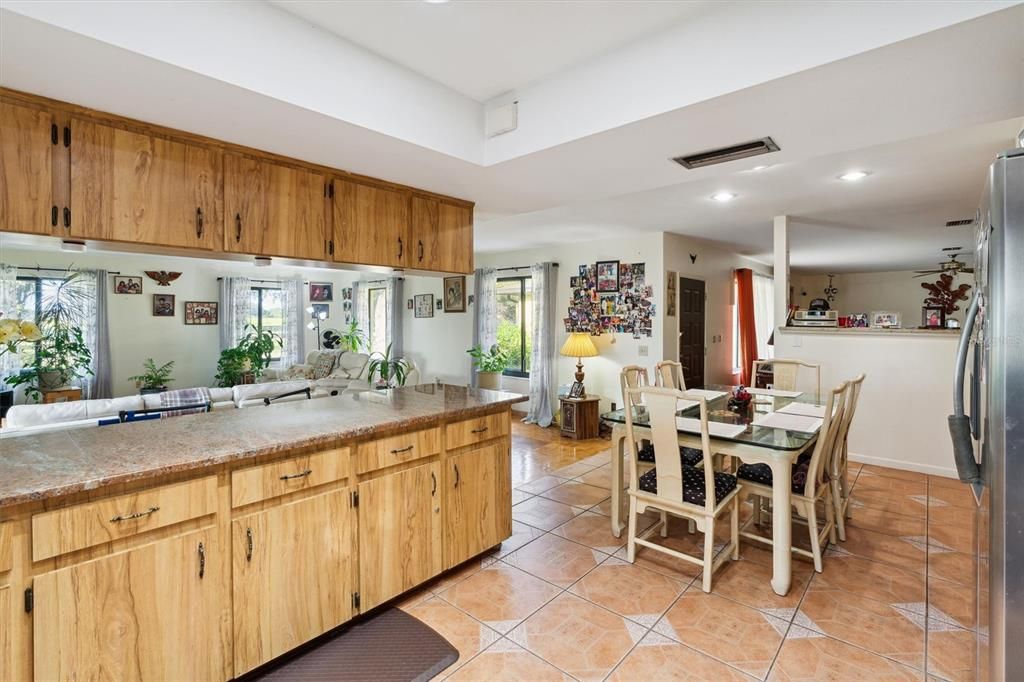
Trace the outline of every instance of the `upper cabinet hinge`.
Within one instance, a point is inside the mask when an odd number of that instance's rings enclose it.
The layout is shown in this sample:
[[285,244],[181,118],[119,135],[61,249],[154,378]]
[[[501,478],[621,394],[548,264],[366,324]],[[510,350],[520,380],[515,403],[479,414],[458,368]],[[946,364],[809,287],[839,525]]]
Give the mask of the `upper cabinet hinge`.
[[71,130],[69,126],[64,126],[64,138],[63,142],[65,147],[69,147],[71,144]]
[[53,145],[57,145],[59,140],[58,131],[58,127],[56,123],[51,123],[51,142]]
[[24,593],[24,609],[26,613],[32,613],[34,606],[34,592],[32,588],[27,588]]

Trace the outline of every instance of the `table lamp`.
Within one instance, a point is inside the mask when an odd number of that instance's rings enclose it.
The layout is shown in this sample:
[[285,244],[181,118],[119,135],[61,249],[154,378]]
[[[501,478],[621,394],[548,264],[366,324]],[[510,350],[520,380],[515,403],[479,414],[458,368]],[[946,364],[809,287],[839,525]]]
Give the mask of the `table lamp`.
[[559,351],[562,356],[573,357],[577,358],[575,377],[576,382],[579,386],[579,391],[573,391],[573,397],[580,397],[584,396],[583,387],[584,373],[583,369],[582,358],[598,356],[598,351],[589,334],[584,332],[572,332]]

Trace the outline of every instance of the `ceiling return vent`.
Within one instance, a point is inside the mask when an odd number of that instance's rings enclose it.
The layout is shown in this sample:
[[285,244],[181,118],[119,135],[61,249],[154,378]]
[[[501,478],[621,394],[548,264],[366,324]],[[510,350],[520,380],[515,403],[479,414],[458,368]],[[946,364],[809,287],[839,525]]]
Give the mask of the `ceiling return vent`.
[[672,157],[673,161],[688,169],[694,169],[728,162],[778,151],[781,149],[770,136],[757,140],[682,156]]
[[945,227],[950,228],[963,227],[972,225],[976,222],[972,217],[967,219],[962,219],[946,221]]

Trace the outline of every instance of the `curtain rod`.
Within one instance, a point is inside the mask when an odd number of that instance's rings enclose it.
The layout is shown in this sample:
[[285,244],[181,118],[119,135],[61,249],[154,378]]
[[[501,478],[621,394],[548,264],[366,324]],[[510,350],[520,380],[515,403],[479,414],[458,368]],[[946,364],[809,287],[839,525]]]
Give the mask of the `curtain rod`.
[[[71,268],[55,268],[36,266],[17,266],[17,268],[21,270],[36,271],[40,272],[44,271],[51,272],[59,272],[66,273],[71,272]],[[120,275],[120,271],[107,271],[107,275]]]
[[[512,267],[497,268],[495,272],[510,271],[516,271],[524,269],[528,269],[533,266],[516,266]],[[551,265],[556,268],[560,265],[556,262]]]
[[[256,279],[249,278],[250,282],[258,283],[273,284],[282,284],[282,280]],[[221,281],[225,278],[221,277],[217,277],[217,281]],[[303,285],[307,285],[310,283],[307,281],[303,281]]]

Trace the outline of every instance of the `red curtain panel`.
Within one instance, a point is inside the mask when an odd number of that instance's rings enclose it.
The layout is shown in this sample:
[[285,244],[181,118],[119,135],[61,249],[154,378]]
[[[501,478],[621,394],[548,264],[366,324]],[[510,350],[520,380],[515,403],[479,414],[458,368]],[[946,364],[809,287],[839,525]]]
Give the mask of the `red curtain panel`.
[[757,345],[754,306],[753,281],[753,272],[749,269],[737,269],[735,273],[737,288],[737,309],[739,340],[740,370],[740,382],[746,386],[750,386],[753,379],[751,372],[753,363],[757,358]]

